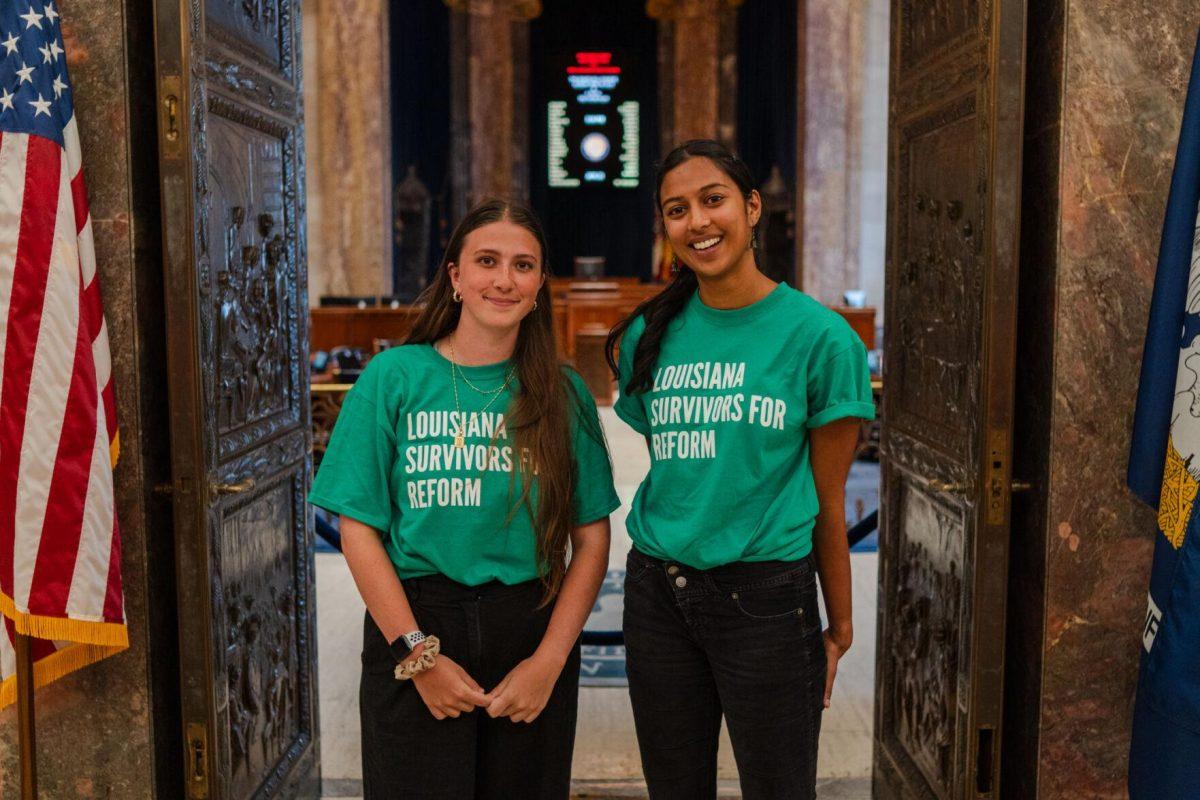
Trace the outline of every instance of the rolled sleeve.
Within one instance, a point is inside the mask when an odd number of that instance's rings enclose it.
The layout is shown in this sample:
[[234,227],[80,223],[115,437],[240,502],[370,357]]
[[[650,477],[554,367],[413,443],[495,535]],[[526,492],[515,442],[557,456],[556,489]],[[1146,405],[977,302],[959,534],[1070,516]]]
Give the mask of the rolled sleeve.
[[809,416],[805,423],[807,428],[817,428],[843,418],[854,417],[870,420],[875,418],[876,410],[871,391],[870,377],[866,357],[865,347],[855,334],[850,333],[854,340],[830,357],[824,359],[809,373],[808,396]]
[[356,387],[345,399],[326,450],[309,494],[309,502],[343,516],[349,517],[382,531],[388,531],[397,509],[392,499],[390,476],[396,456],[395,434],[383,423],[377,404]]

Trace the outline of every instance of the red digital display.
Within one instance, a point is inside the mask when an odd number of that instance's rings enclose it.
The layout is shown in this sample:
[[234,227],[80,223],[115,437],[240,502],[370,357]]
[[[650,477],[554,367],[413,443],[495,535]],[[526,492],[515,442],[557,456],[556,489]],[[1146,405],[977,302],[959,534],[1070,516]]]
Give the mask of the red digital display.
[[568,74],[616,75],[621,73],[621,68],[611,64],[613,54],[609,52],[576,52],[576,65],[566,67]]

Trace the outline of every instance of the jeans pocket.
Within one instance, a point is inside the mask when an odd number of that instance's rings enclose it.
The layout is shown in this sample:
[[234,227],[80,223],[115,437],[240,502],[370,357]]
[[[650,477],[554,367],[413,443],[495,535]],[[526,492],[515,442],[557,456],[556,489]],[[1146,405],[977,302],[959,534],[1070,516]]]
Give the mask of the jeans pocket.
[[816,580],[811,570],[792,572],[784,579],[775,578],[757,581],[734,588],[730,593],[731,602],[743,618],[758,621],[800,620],[802,633],[807,634],[820,631],[820,618],[816,594]]
[[632,551],[628,554],[626,562],[625,579],[626,584],[636,583],[642,580],[654,570],[655,564],[648,559]]
[[804,618],[805,610],[801,588],[797,583],[789,583],[763,588],[754,587],[737,589],[730,594],[732,602],[742,615],[753,620],[771,620],[798,617]]

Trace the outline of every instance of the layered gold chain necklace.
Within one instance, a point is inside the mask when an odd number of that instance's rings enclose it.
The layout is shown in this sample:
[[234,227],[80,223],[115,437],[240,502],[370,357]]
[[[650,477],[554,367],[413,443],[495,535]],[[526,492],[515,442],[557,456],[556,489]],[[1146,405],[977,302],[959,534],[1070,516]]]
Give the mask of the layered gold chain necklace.
[[461,377],[464,383],[479,394],[490,398],[481,410],[475,413],[484,414],[508,387],[515,373],[515,366],[510,366],[501,385],[494,389],[483,390],[478,387],[468,379],[458,363],[453,341],[448,336],[446,340],[450,353],[452,380],[456,411],[458,416],[458,429],[454,437],[454,448],[465,448],[465,417],[462,411],[458,388],[458,378]]

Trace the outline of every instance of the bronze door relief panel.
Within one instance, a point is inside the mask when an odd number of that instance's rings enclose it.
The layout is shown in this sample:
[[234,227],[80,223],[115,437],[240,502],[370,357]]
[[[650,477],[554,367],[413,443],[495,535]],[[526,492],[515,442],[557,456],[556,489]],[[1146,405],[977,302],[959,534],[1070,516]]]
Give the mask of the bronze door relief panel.
[[156,0],[160,118],[159,152],[163,202],[172,462],[179,607],[181,690],[187,798],[222,800],[319,795],[315,621],[311,522],[306,500],[310,469],[303,140],[298,5],[286,0]]
[[893,0],[885,363],[887,387],[882,440],[883,470],[873,792],[879,798],[998,798],[1011,437],[1024,43],[1024,0],[954,0],[942,3]]

